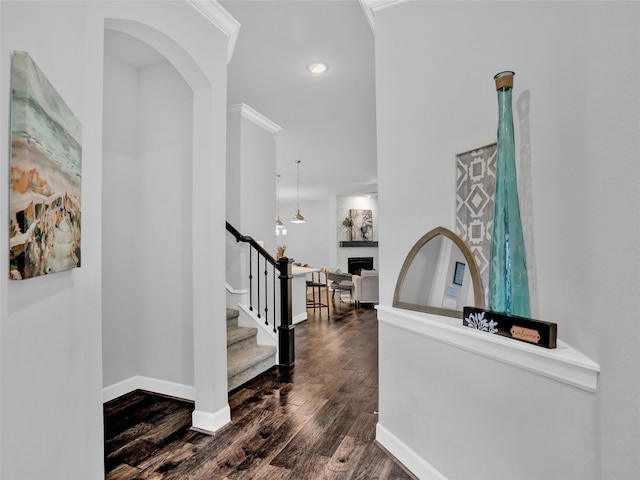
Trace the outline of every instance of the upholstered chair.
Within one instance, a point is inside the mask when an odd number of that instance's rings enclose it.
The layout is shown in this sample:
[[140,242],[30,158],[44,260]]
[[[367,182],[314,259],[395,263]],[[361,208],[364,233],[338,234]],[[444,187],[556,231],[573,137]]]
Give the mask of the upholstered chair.
[[357,308],[363,303],[372,304],[377,304],[379,301],[379,281],[378,272],[374,270],[362,270],[359,275],[353,275],[352,279],[354,286],[354,300]]

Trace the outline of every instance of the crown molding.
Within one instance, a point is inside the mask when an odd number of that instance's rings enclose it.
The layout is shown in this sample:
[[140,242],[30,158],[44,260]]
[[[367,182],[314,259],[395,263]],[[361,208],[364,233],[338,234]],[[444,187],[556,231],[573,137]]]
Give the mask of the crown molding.
[[275,134],[282,130],[282,127],[281,127],[266,117],[244,103],[228,106],[228,115],[235,114],[240,115],[258,125],[271,133]]
[[237,40],[240,27],[240,23],[215,0],[184,0],[220,30],[228,37],[227,52],[227,63],[228,65],[231,61]]
[[359,2],[372,31],[375,33],[375,14],[376,12],[395,5],[408,1],[410,0],[359,0]]

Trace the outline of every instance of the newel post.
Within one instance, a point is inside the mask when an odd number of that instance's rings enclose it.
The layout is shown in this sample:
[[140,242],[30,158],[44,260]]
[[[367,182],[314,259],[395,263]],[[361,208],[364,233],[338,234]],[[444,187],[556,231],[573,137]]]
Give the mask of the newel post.
[[283,257],[278,260],[279,267],[280,289],[280,325],[278,326],[279,358],[279,365],[284,366],[292,366],[295,362],[294,335],[294,326],[292,322],[292,265],[294,260],[287,257]]

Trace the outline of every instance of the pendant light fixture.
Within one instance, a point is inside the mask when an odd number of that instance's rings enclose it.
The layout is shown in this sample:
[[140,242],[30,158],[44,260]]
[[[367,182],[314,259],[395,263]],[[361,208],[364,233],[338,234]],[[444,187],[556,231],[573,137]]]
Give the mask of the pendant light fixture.
[[285,225],[282,221],[279,216],[279,193],[280,179],[281,175],[276,174],[276,201],[277,217],[275,225],[275,232],[277,236],[283,236],[287,234],[287,230]]
[[299,166],[301,162],[300,160],[296,160],[295,162],[297,167],[297,211],[292,220],[290,221],[293,223],[304,223],[306,222],[305,218],[301,215],[300,211],[299,182]]

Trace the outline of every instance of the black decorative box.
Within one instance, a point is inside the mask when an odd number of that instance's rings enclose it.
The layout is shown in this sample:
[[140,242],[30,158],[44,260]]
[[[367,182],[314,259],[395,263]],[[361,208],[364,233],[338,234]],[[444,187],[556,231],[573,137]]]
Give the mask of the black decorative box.
[[464,307],[463,314],[463,324],[468,327],[495,334],[515,339],[551,349],[556,348],[557,332],[557,324],[526,318],[497,313],[479,308],[473,307]]

